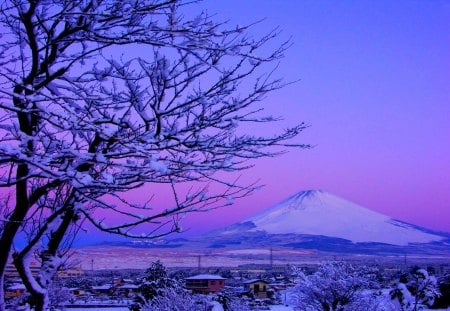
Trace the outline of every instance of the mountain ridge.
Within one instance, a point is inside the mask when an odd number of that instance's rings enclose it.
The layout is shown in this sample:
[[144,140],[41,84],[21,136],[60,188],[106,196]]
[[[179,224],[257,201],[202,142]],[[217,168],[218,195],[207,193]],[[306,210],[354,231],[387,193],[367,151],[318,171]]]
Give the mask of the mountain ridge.
[[246,219],[223,228],[217,229],[195,237],[169,240],[149,241],[133,241],[124,243],[125,246],[137,247],[160,248],[197,249],[246,249],[274,247],[288,249],[302,249],[328,253],[335,253],[384,255],[415,254],[450,257],[450,233],[438,232],[401,221],[371,210],[322,190],[308,190],[299,192],[266,209]]
[[271,207],[242,222],[250,221],[256,225],[253,231],[261,230],[271,234],[280,234],[291,233],[328,236],[346,239],[355,242],[377,242],[398,245],[406,245],[410,243],[426,243],[443,240],[442,236],[430,233],[430,230],[401,221],[371,210],[322,190],[309,190],[299,192]]

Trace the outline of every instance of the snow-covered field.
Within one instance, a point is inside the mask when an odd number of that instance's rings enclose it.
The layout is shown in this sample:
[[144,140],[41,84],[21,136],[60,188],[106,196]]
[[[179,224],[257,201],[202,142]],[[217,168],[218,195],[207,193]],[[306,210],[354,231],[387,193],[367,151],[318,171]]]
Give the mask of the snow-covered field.
[[289,306],[281,305],[272,305],[274,306],[270,306],[270,310],[273,311],[292,311],[294,310],[293,307]]
[[[125,307],[109,307],[107,308],[94,308],[96,309],[90,308],[66,308],[63,310],[68,311],[91,311],[95,310],[102,311],[129,311],[129,309]],[[274,306],[270,306],[270,310],[273,311],[291,311],[295,310],[293,308],[289,306],[279,305],[272,305]],[[223,310],[220,305],[221,304],[217,304],[214,306],[218,309],[212,309],[215,310],[220,310],[219,307]]]
[[[92,260],[94,270],[105,269],[147,269],[150,263],[159,260],[167,267],[198,267],[198,257],[201,256],[201,265],[205,267],[235,267],[245,264],[269,264],[270,256],[270,249],[244,249],[236,250],[232,249],[216,250],[161,249],[151,248],[107,247],[86,247],[76,249],[72,257],[73,260],[80,263],[82,269],[91,270]],[[277,250],[274,255],[274,264],[317,262],[327,258],[318,259],[315,253],[311,251],[299,250]],[[288,257],[290,261],[286,261]]]

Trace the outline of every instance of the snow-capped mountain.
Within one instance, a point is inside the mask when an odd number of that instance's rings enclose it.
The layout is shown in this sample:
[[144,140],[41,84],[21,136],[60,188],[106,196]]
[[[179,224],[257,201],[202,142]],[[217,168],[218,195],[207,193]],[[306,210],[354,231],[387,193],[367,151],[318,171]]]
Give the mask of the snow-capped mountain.
[[307,249],[334,253],[381,254],[407,254],[450,255],[450,234],[431,231],[424,228],[393,219],[385,215],[373,211],[324,191],[316,190],[309,190],[300,192],[250,218],[224,228],[213,231],[203,235],[186,239],[175,239],[156,244],[133,245],[133,247],[141,247],[213,249],[234,248],[247,249],[272,247],[292,249]]
[[350,251],[377,252],[386,250],[394,252],[402,250],[406,247],[419,251],[425,244],[429,246],[426,250],[433,249],[439,250],[449,246],[449,235],[438,233],[413,225],[393,219],[385,215],[373,211],[324,191],[316,190],[309,190],[300,192],[246,220],[222,229],[216,230],[207,235],[212,247],[217,248],[231,246],[258,245],[272,245],[299,248],[310,248],[329,251]]
[[397,245],[406,245],[410,243],[427,243],[444,240],[442,236],[432,234],[406,223],[394,220],[387,216],[373,211],[324,191],[311,190],[298,193],[278,204],[247,220],[255,225],[250,231],[264,231],[270,234],[285,234],[289,233],[327,236],[345,239],[354,242],[373,242]]

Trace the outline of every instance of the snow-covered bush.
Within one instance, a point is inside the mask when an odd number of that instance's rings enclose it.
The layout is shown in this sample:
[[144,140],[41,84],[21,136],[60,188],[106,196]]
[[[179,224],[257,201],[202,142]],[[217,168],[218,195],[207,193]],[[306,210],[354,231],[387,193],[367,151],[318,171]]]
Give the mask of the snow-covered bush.
[[395,287],[390,292],[392,299],[396,301],[400,307],[402,311],[411,311],[422,310],[434,303],[435,298],[439,296],[440,293],[436,278],[423,269],[416,269],[406,276],[406,280],[400,280],[406,282],[398,282]]
[[168,277],[167,271],[164,265],[158,260],[158,261],[152,263],[150,267],[147,269],[143,284],[141,285],[140,290],[141,295],[137,299],[141,304],[150,301],[159,296],[164,296],[166,289],[174,289],[178,290],[183,291],[182,285],[176,280]]
[[232,288],[225,288],[220,292],[213,296],[213,300],[220,303],[224,311],[248,311],[250,310],[248,297],[245,296],[241,297],[234,292]]
[[375,280],[375,272],[365,267],[357,267],[344,262],[329,262],[321,265],[315,273],[307,276],[297,271],[299,280],[296,286],[290,292],[290,298],[292,303],[296,306],[298,310],[312,311],[321,310],[327,311],[350,310],[362,303],[366,304],[372,299],[367,291],[370,289],[375,289],[379,287]]
[[450,275],[449,271],[446,275],[442,276],[438,279],[440,294],[441,292],[441,296],[436,299],[434,304],[433,306],[437,308],[449,308],[450,306]]
[[200,306],[204,306],[208,304],[206,298],[201,296],[194,296],[189,292],[183,289],[179,288],[164,288],[166,289],[161,289],[159,295],[155,296],[151,301],[147,301],[141,306],[141,311],[159,311],[163,310],[172,311],[184,311],[201,310]]

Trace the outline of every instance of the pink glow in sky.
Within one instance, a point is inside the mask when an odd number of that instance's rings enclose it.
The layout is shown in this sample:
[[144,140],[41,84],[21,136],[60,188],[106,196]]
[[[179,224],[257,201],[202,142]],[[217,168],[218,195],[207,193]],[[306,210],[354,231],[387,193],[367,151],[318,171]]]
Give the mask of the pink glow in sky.
[[[275,132],[303,121],[311,125],[295,142],[315,145],[311,150],[294,149],[279,157],[255,161],[255,167],[242,173],[242,178],[249,182],[259,180],[265,187],[251,196],[238,201],[233,205],[209,212],[188,215],[182,224],[188,235],[197,234],[244,220],[298,192],[311,189],[321,189],[373,210],[403,221],[437,230],[450,232],[450,1],[446,0],[339,0],[205,0],[188,7],[186,13],[198,14],[202,10],[207,10],[217,20],[228,20],[230,27],[262,21],[249,30],[257,38],[278,27],[282,30],[278,44],[290,39],[293,44],[279,66],[275,75],[289,81],[298,81],[268,96],[263,104],[267,115],[281,116],[285,119],[263,132]],[[143,203],[155,193],[164,199],[154,200],[162,205],[170,205],[170,193],[151,185],[127,195]],[[149,52],[137,49],[125,52],[140,55]],[[259,129],[246,129],[258,134]],[[94,237],[99,240],[107,237]]]
[[284,126],[302,121],[312,125],[298,140],[317,146],[311,150],[293,150],[288,154],[277,158],[258,161],[255,168],[243,174],[247,177],[261,178],[266,187],[251,197],[241,200],[233,206],[205,214],[188,216],[184,226],[192,228],[191,232],[202,232],[239,221],[282,200],[293,193],[308,189],[323,189],[371,209],[398,219],[437,230],[450,231],[450,32],[450,3],[446,1],[275,1],[246,0],[211,1],[200,3],[200,7],[217,14],[218,19],[229,19],[231,24],[242,24],[265,18],[253,31],[257,34],[278,26],[283,30],[282,37],[292,37],[293,45],[280,65],[278,74],[288,80],[302,79],[297,83],[279,91],[266,99],[266,111],[285,118]]

